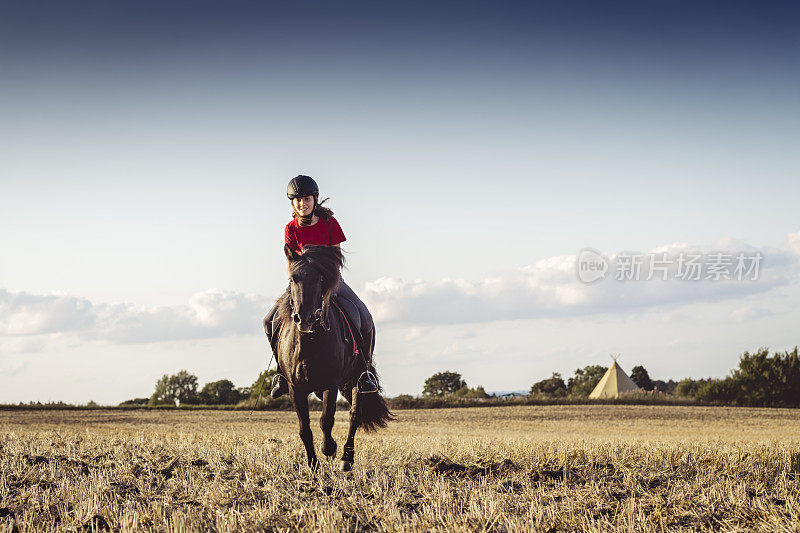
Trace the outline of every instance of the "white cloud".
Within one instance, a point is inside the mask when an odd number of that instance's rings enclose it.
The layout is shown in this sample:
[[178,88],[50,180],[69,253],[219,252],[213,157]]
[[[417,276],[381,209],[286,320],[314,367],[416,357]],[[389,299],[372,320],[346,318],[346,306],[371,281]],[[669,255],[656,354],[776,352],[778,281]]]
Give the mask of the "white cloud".
[[187,306],[143,308],[125,304],[102,306],[98,314],[97,333],[99,337],[122,343],[155,342],[169,340],[218,337],[237,334],[262,333],[261,320],[271,305],[267,298],[260,296],[212,289],[192,295]]
[[729,318],[732,322],[741,323],[750,322],[756,319],[772,315],[772,311],[766,308],[750,306],[743,306],[731,312]]
[[[104,340],[119,343],[143,343],[261,333],[261,320],[272,303],[265,297],[212,289],[193,295],[186,306],[170,306],[144,307],[126,303],[96,304],[86,299],[61,294],[37,295],[0,289],[0,335],[7,337],[24,336],[41,336],[57,332],[75,334],[85,339]],[[11,344],[8,351],[31,351],[18,348]]]
[[27,365],[26,361],[16,360],[14,361],[0,361],[0,375],[4,375],[8,377],[14,376],[19,374]]
[[36,295],[24,292],[10,292],[0,288],[0,335],[28,335],[48,333],[68,330],[73,331],[89,328],[95,322],[96,318],[91,302],[85,299],[61,294],[43,295]]
[[[437,281],[406,281],[396,278],[381,278],[366,285],[362,295],[378,323],[464,323],[497,320],[574,316],[604,313],[637,312],[644,308],[676,309],[686,304],[734,299],[771,290],[797,280],[798,258],[787,250],[768,247],[757,248],[736,239],[723,239],[710,245],[689,246],[685,243],[673,243],[653,248],[650,253],[666,253],[673,257],[682,252],[749,254],[759,252],[763,255],[757,279],[683,281],[674,279],[675,265],[671,267],[667,281],[617,281],[612,267],[606,279],[591,285],[581,283],[576,276],[576,255],[551,257],[501,275],[477,281],[458,280],[447,278]],[[620,254],[612,254],[609,258],[613,265]]]
[[34,353],[42,351],[48,344],[47,342],[51,336],[58,336],[58,334],[52,335],[24,336],[0,336],[0,354],[9,354]]
[[[737,299],[795,282],[800,259],[793,249],[757,248],[740,241],[724,239],[711,245],[689,247],[687,243],[674,243],[653,248],[652,252],[674,255],[684,251],[761,252],[764,257],[758,280],[738,281],[616,281],[613,268],[605,280],[589,285],[579,282],[575,269],[576,255],[554,256],[502,274],[475,281],[447,278],[436,281],[409,280],[387,277],[369,282],[360,293],[378,323],[416,324],[405,335],[406,342],[423,337],[428,330],[425,326],[539,318],[555,318],[609,313],[622,314],[638,313],[647,308],[680,314],[684,305]],[[161,342],[247,334],[262,335],[261,320],[271,305],[272,300],[264,296],[211,289],[193,295],[186,305],[146,307],[125,303],[94,303],[84,298],[63,294],[39,295],[0,289],[0,352],[9,353],[40,351],[53,334],[63,334],[58,343],[71,343],[94,340],[120,344]],[[736,311],[729,316],[731,320],[746,320],[762,312],[752,309]],[[799,232],[788,236],[790,247],[800,242]],[[24,343],[13,339],[32,338]],[[611,254],[612,263],[618,256]]]
[[791,233],[787,235],[787,239],[789,248],[794,254],[800,256],[800,231],[795,233]]
[[416,340],[423,336],[422,328],[415,326],[408,329],[407,331],[403,336],[403,341],[411,341]]

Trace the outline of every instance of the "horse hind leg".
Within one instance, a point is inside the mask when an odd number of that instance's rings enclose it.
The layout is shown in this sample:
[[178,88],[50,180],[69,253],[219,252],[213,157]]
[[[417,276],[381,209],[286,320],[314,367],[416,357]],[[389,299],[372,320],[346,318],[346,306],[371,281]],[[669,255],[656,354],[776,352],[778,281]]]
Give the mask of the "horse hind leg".
[[335,420],[336,402],[338,394],[338,388],[333,388],[323,392],[323,413],[320,419],[320,428],[322,429],[324,438],[322,453],[327,457],[331,457],[335,456],[337,449],[337,445],[332,436],[332,430]]
[[293,389],[292,394],[293,403],[297,414],[300,427],[299,435],[304,445],[307,455],[309,468],[316,469],[318,465],[318,460],[314,449],[313,440],[313,435],[310,426],[309,410],[307,393],[302,394]]
[[359,400],[355,385],[349,392],[347,396],[351,403],[348,436],[341,459],[341,471],[350,471],[354,463],[354,440],[355,434],[360,424],[360,422],[357,404]]

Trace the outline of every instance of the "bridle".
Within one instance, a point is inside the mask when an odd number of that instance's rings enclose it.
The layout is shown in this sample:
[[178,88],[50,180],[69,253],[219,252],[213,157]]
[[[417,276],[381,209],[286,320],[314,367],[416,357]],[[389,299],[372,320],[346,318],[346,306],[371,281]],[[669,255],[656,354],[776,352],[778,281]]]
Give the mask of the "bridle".
[[[311,326],[311,330],[313,333],[314,326],[319,322],[325,331],[329,331],[331,326],[325,322],[328,322],[321,319],[325,315],[326,307],[325,297],[324,299],[324,293],[322,294],[320,306],[314,311],[313,316],[314,319]],[[295,306],[295,303],[290,290],[289,293],[289,300],[292,312],[291,316],[294,323],[299,325],[301,319],[300,318],[299,313]],[[294,283],[294,281],[290,279],[290,285]]]

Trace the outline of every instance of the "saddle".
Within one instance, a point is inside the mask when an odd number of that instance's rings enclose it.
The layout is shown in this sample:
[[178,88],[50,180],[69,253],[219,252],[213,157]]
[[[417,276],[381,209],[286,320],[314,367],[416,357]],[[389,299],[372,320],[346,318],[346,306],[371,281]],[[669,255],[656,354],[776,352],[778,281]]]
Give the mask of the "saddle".
[[[338,306],[343,312],[346,321],[349,322],[349,328],[346,330],[345,339],[347,343],[355,341],[357,350],[369,360],[371,358],[374,339],[374,333],[371,335],[372,339],[369,344],[365,340],[362,335],[362,326],[363,322],[358,307],[351,301],[339,295],[331,297],[335,308]],[[354,339],[348,338],[352,332]]]

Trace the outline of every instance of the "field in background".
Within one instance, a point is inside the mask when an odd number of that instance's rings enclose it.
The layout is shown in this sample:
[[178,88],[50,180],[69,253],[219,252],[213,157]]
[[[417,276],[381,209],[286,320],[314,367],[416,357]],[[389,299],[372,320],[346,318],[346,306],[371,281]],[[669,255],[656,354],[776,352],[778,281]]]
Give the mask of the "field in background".
[[[338,462],[324,462],[317,474],[308,470],[297,432],[296,417],[292,412],[192,411],[0,411],[0,531],[64,529],[251,530],[413,530],[602,530],[723,529],[800,530],[800,410],[709,407],[584,405],[578,406],[532,406],[398,411],[398,421],[376,435],[357,434],[355,471],[345,474],[338,471]],[[341,447],[346,427],[346,413],[338,413],[334,434]]]

